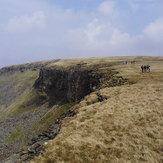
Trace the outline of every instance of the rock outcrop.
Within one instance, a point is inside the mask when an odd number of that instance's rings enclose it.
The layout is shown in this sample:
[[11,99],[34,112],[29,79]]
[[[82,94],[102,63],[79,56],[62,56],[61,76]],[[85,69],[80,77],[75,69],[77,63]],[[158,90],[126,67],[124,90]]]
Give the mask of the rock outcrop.
[[70,117],[75,115],[76,113],[72,110],[70,109],[65,113],[60,116],[54,123],[55,124],[52,124],[50,128],[49,128],[45,131],[32,139],[26,148],[20,152],[18,156],[20,158],[17,161],[17,163],[20,163],[27,162],[32,159],[36,156],[37,156],[43,153],[44,152],[44,148],[48,143],[49,140],[53,139],[59,134],[61,127],[61,121],[67,117]]
[[85,70],[72,68],[67,70],[57,69],[51,70],[53,69],[41,69],[39,77],[37,81],[35,82],[34,87],[40,91],[42,91],[46,92],[49,98],[49,105],[53,105],[57,102],[64,103],[73,102],[77,102],[83,98],[83,97],[91,92],[98,87],[100,83],[100,79],[102,78],[103,74],[92,74],[93,70]]
[[92,68],[84,69],[80,67],[77,66],[71,67],[67,69],[61,69],[55,68],[57,69],[44,68],[40,70],[40,74],[34,85],[34,88],[42,92],[46,92],[48,97],[49,97],[49,106],[53,105],[57,103],[62,104],[70,102],[77,102],[81,100],[84,96],[102,87],[111,87],[121,85],[123,85],[128,80],[121,78],[123,77],[118,77],[114,76],[119,72],[114,71],[110,69],[110,70],[103,72],[98,69],[102,68],[107,65],[98,65]]

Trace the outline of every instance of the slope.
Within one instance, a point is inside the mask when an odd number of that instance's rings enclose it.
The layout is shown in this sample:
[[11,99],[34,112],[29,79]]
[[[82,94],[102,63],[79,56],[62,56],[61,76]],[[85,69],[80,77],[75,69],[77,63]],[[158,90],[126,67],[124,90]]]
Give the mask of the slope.
[[43,104],[46,98],[46,95],[42,93],[36,91],[33,87],[34,82],[38,78],[40,69],[44,67],[48,64],[56,61],[42,61],[44,62],[29,63],[21,65],[16,65],[0,69],[0,132],[0,154],[1,160],[5,159],[12,154],[20,150],[27,139],[26,134],[30,128],[37,120],[43,114],[48,110],[48,108],[44,110],[45,106]]
[[[151,163],[155,162],[157,163],[162,162],[162,148],[163,142],[162,138],[163,124],[163,109],[163,63],[162,58],[142,57],[135,57],[136,62],[131,62],[131,58],[124,58],[126,64],[113,65],[112,68],[120,72],[118,75],[128,79],[130,84],[120,86],[120,87],[103,88],[95,91],[89,95],[88,95],[81,101],[76,109],[77,116],[65,119],[62,123],[62,128],[60,133],[54,140],[50,141],[48,145],[45,145],[45,153],[31,161],[31,163],[47,163],[54,162],[61,163],[65,162],[70,163],[74,162],[81,163],[85,162],[94,163],[105,163],[109,162],[113,163],[118,162],[122,163],[131,162],[147,162]],[[143,64],[151,64],[151,73],[142,73],[139,67]]]

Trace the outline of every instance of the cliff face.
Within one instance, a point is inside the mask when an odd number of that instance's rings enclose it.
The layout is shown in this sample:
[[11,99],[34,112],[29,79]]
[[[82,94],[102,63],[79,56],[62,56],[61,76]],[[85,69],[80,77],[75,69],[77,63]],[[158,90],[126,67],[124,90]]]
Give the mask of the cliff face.
[[79,68],[74,68],[74,67],[67,70],[55,69],[41,69],[39,77],[36,81],[34,85],[35,88],[40,91],[45,92],[46,92],[49,98],[49,105],[53,105],[57,102],[62,103],[73,102],[77,102],[83,98],[83,97],[91,92],[98,87],[100,83],[100,79],[101,79],[103,75],[102,73],[96,74],[93,73],[93,70],[83,70]]

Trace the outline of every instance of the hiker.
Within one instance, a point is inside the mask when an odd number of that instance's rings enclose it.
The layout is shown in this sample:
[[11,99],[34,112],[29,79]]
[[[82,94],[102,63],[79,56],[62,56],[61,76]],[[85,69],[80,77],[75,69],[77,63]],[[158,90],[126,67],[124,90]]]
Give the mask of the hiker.
[[127,61],[125,61],[124,64],[127,64]]
[[144,66],[142,64],[141,69],[143,73]]
[[142,72],[150,72],[150,65],[142,65],[141,68]]
[[143,67],[145,73],[146,71],[147,73],[147,66],[146,65]]
[[143,64],[141,67],[143,73],[144,68]]
[[150,65],[147,65],[146,68],[149,73],[150,71]]

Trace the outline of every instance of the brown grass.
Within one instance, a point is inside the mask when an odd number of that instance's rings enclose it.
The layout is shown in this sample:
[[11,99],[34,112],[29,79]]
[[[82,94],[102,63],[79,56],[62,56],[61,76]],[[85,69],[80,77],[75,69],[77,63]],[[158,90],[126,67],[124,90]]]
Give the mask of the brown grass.
[[81,58],[65,59],[59,60],[56,62],[49,62],[51,63],[47,64],[47,67],[51,68],[55,67],[53,68],[67,68],[71,66],[76,66],[74,65],[81,64],[82,66],[83,67],[88,67],[92,65],[101,64],[106,64],[111,63],[122,62],[129,61],[127,62],[136,61],[143,61],[145,60],[149,62],[150,61],[156,61],[156,62],[162,59],[162,57],[141,57],[133,56],[121,57],[117,56],[119,57],[97,57],[85,58]]
[[[159,163],[163,162],[162,156],[163,148],[163,109],[163,62],[147,60],[144,61],[140,61],[134,64],[120,65],[114,67],[122,76],[129,79],[133,85],[125,85],[120,87],[106,88],[102,89],[87,96],[81,101],[77,110],[78,114],[74,117],[68,118],[63,121],[61,132],[56,139],[52,140],[46,148],[46,151],[43,156],[38,157],[31,161],[31,163],[86,163],[138,163],[142,162],[155,163]],[[140,64],[151,64],[151,73],[140,73]],[[108,99],[102,102],[98,102],[97,97],[97,93]]]

